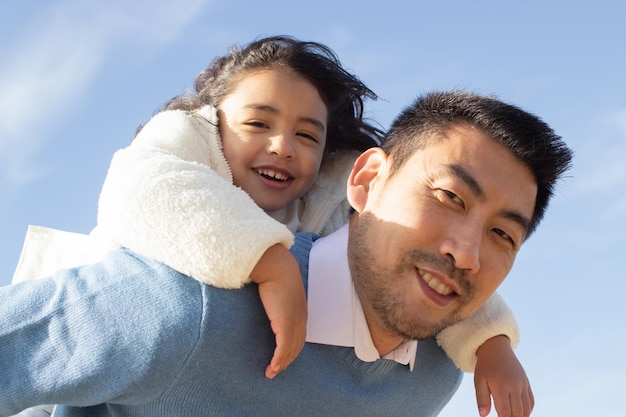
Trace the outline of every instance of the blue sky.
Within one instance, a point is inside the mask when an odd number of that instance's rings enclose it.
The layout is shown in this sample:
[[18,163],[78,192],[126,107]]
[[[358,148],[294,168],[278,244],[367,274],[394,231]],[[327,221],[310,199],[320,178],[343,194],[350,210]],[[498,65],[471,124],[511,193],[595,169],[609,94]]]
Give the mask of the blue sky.
[[[394,116],[418,94],[435,89],[461,88],[494,95],[536,113],[555,128],[576,152],[573,171],[560,186],[543,224],[522,249],[516,265],[500,291],[517,315],[523,338],[517,351],[531,379],[537,403],[533,417],[622,416],[621,394],[626,364],[621,352],[626,338],[623,303],[626,286],[620,252],[626,244],[626,56],[624,52],[626,3],[618,1],[384,1],[338,1],[294,2],[268,0],[86,1],[0,1],[0,248],[0,286],[9,283],[18,258],[27,225],[34,224],[87,233],[94,226],[98,194],[113,152],[129,143],[136,128],[168,99],[191,87],[194,78],[215,56],[223,54],[229,45],[245,43],[262,35],[286,34],[325,43],[337,52],[345,66],[360,76],[382,99],[368,106],[367,114],[386,128]],[[472,375],[467,375],[459,392],[441,416],[476,416]]]

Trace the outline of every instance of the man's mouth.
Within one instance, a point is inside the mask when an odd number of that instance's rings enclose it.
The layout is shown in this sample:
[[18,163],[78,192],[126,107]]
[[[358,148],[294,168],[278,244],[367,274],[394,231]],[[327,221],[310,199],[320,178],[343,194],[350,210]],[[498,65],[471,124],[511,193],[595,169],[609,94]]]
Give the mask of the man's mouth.
[[422,270],[419,271],[423,279],[427,284],[431,288],[438,293],[445,296],[452,294],[454,292],[453,289],[439,280],[430,273]]
[[283,173],[279,172],[269,169],[257,169],[256,172],[260,175],[264,177],[275,181],[284,182],[288,180],[289,180],[289,176],[288,176]]

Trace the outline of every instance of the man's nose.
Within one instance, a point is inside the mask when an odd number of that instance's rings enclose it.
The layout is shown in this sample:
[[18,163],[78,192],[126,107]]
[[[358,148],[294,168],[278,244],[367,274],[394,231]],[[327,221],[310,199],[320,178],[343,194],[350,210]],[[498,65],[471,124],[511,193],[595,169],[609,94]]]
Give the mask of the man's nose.
[[464,270],[468,274],[476,274],[480,269],[480,255],[482,239],[482,234],[480,228],[474,227],[468,223],[451,229],[449,236],[443,240],[440,249],[441,254],[452,258],[456,268]]

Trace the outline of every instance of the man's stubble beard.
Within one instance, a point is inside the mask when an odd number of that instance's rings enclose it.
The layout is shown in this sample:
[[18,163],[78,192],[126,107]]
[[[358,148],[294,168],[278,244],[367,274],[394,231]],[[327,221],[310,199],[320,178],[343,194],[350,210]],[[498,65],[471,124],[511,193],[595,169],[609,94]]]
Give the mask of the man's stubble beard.
[[[378,319],[388,330],[405,339],[423,340],[434,336],[447,327],[464,319],[461,313],[464,306],[472,300],[475,292],[472,285],[461,270],[455,268],[452,260],[417,249],[407,250],[398,264],[386,266],[376,263],[374,253],[375,245],[369,245],[372,241],[369,237],[368,232],[378,220],[369,214],[360,214],[358,221],[350,225],[348,249],[348,260],[355,288],[363,306],[371,306]],[[456,302],[457,306],[451,313],[436,322],[407,312],[408,308],[405,304],[406,295],[401,280],[411,275],[415,275],[414,270],[417,265],[424,266],[443,272],[456,281],[463,291]]]

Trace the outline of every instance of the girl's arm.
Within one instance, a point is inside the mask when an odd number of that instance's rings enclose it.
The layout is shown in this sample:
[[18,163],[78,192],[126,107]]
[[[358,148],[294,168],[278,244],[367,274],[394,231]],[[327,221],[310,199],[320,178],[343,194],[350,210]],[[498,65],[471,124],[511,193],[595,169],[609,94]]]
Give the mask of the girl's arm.
[[266,250],[277,243],[289,248],[294,240],[291,232],[282,224],[268,216],[245,192],[232,184],[230,170],[222,154],[215,113],[212,108],[206,107],[196,115],[181,111],[167,111],[157,114],[143,127],[130,146],[117,152],[114,156],[100,196],[97,227],[91,234],[164,263],[180,272],[211,285],[227,288],[238,288],[248,282],[251,271]]
[[490,338],[500,335],[507,336],[510,341],[512,348],[516,347],[519,341],[519,330],[514,315],[502,298],[495,292],[482,307],[461,322],[447,328],[438,334],[437,339],[438,343],[461,370],[472,373],[476,365],[476,354],[480,346]]
[[472,315],[457,324],[442,331],[438,336],[438,342],[458,367],[467,372],[474,372],[474,381],[478,408],[480,417],[487,416],[491,410],[492,398],[498,415],[517,415],[525,417],[529,416],[534,406],[534,398],[527,375],[513,351],[519,340],[519,331],[512,313],[499,295],[493,294],[483,306]]

